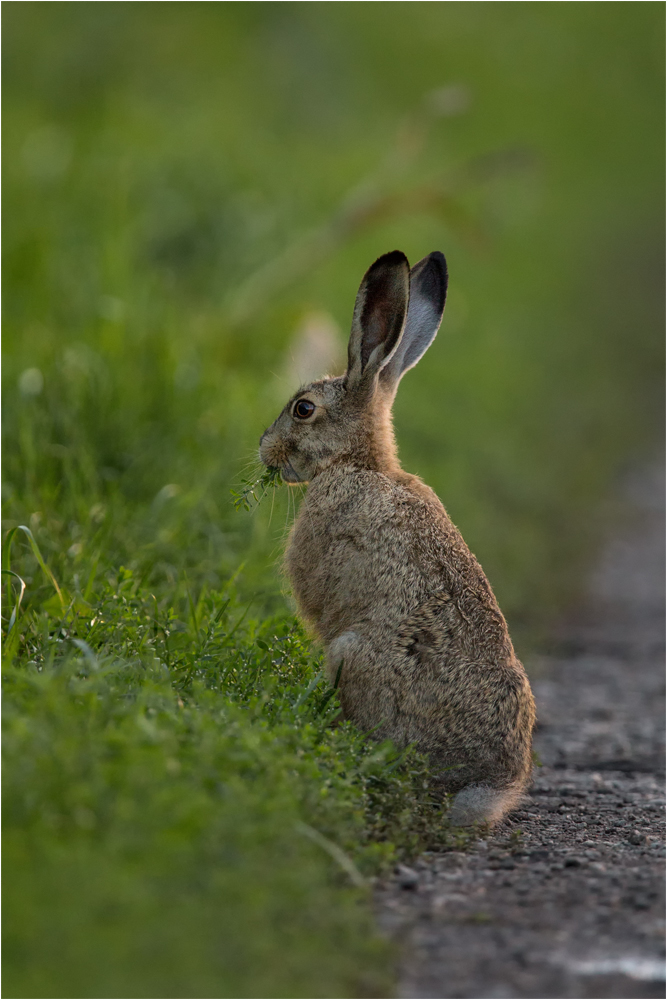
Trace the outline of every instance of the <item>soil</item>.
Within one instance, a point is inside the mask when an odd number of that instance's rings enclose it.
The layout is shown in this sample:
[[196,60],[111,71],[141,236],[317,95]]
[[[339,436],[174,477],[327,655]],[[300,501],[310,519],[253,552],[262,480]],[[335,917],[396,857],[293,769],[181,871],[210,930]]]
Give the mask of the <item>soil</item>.
[[464,853],[428,853],[377,887],[379,925],[402,946],[399,994],[402,998],[603,998],[665,997],[664,931],[664,669],[665,549],[664,470],[656,465],[628,478],[624,487],[622,527],[609,542],[590,581],[587,597],[557,630],[552,650],[528,665],[539,712],[534,746],[541,761],[527,800],[503,824]]

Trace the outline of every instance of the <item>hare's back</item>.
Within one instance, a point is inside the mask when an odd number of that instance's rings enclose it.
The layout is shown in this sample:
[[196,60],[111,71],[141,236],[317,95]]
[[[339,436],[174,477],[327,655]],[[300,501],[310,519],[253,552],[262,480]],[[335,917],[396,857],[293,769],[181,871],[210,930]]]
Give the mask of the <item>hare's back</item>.
[[318,623],[323,638],[356,621],[374,618],[378,605],[397,622],[409,614],[432,593],[444,590],[454,592],[488,587],[480,569],[434,493],[414,477],[403,476],[402,481],[371,470],[332,471],[312,482],[293,534],[286,560],[298,602],[308,618]]
[[334,480],[333,488],[326,492],[331,506],[325,515],[332,537],[352,541],[379,573],[384,572],[400,574],[402,567],[413,579],[426,581],[429,591],[442,585],[473,584],[484,574],[467,547],[461,535],[450,519],[436,494],[417,477],[402,472],[394,477],[369,470],[353,472]]

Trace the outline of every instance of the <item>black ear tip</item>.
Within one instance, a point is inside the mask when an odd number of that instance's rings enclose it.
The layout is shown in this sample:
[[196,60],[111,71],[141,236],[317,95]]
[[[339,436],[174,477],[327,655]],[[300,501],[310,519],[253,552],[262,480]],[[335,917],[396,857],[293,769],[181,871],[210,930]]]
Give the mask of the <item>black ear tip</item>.
[[447,274],[447,266],[446,259],[444,255],[441,251],[434,251],[429,254],[429,259],[438,264],[438,265],[446,276]]
[[417,264],[411,272],[411,282],[417,282],[422,294],[426,295],[435,305],[440,313],[444,307],[448,283],[448,274],[446,260],[443,254],[439,251],[434,251]]
[[433,251],[427,258],[430,264],[432,270],[438,273],[444,285],[444,289],[446,290],[448,281],[448,272],[446,259],[443,253],[439,251]]
[[396,267],[404,264],[409,270],[409,263],[407,257],[402,251],[394,250],[379,257],[372,266],[374,268],[378,266],[389,267]]

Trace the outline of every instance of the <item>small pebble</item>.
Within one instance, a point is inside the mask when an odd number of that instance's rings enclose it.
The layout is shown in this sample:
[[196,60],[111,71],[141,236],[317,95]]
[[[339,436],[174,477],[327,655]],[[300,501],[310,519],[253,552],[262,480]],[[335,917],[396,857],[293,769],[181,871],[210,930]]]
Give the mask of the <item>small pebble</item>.
[[541,850],[539,849],[534,851],[530,852],[529,857],[532,861],[547,861],[551,853],[547,850]]
[[402,864],[396,867],[395,872],[398,877],[397,881],[400,887],[404,889],[412,889],[416,888],[419,882],[419,877],[416,871]]

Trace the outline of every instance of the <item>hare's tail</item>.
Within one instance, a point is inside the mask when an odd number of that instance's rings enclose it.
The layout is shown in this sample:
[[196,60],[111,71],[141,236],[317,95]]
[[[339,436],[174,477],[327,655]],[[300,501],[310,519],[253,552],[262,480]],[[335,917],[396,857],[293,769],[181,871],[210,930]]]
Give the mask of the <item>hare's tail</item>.
[[520,781],[509,787],[498,789],[485,784],[470,784],[457,793],[448,814],[448,821],[454,826],[471,826],[475,824],[494,824],[503,818],[522,799],[526,781]]

